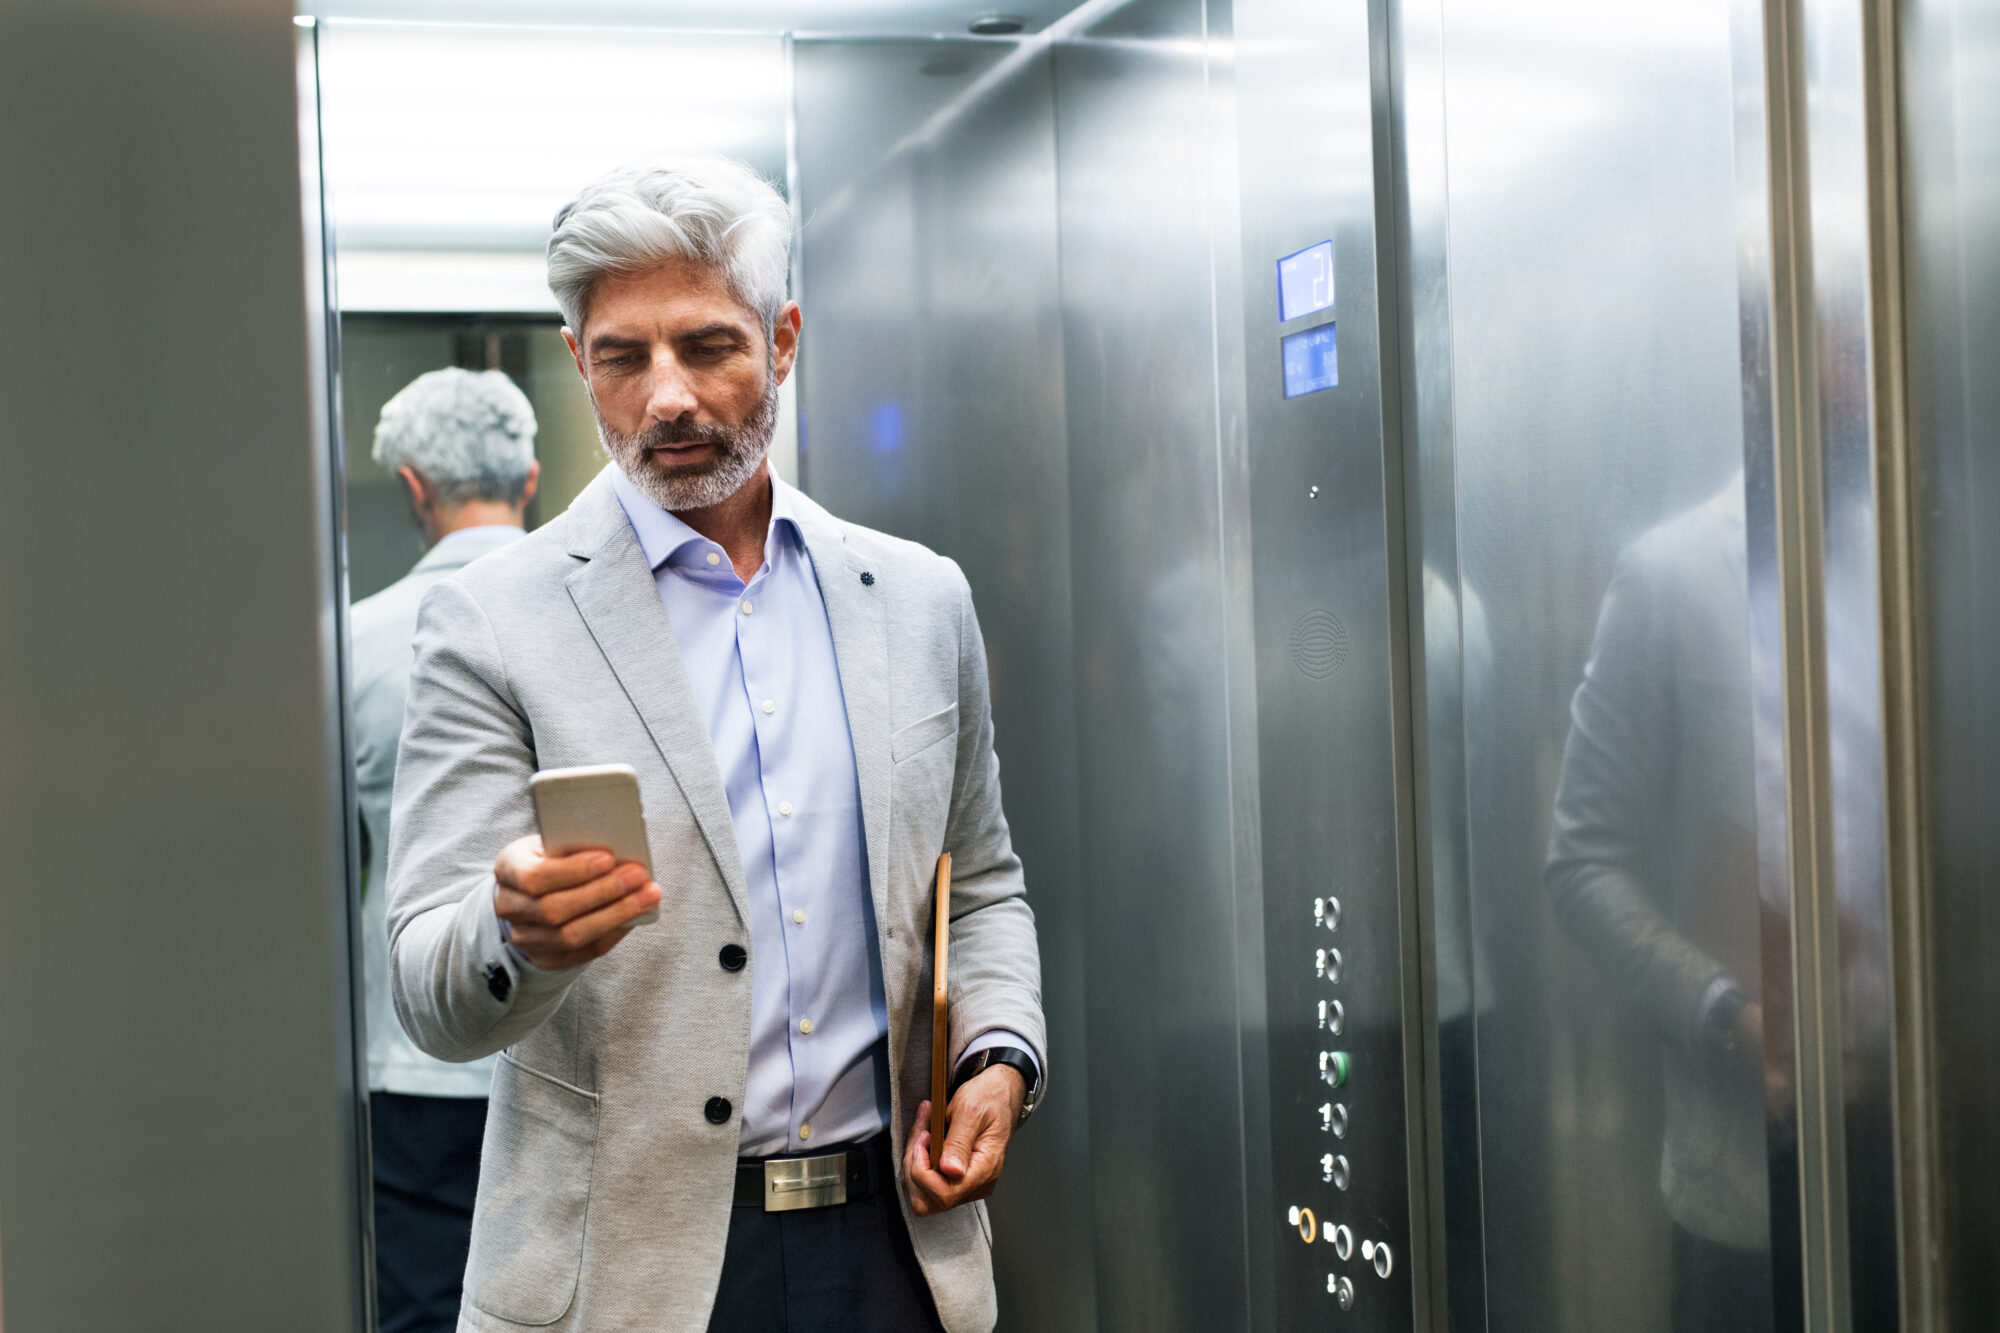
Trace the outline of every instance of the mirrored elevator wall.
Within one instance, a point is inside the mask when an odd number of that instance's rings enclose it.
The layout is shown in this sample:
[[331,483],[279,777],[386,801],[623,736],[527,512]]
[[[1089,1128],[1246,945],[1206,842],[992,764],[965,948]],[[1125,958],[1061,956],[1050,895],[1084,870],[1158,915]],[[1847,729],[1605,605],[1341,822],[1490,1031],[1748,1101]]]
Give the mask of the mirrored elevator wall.
[[[841,514],[926,542],[962,563],[972,584],[993,662],[997,746],[1039,922],[1051,1022],[1052,1093],[1011,1156],[1006,1188],[994,1198],[1002,1325],[1016,1330],[1310,1327],[1337,1313],[1354,1329],[1404,1329],[1420,1314],[1425,1269],[1409,1231],[1413,1176],[1404,1019],[1418,934],[1407,928],[1409,807],[1399,796],[1393,684],[1400,673],[1379,343],[1371,32],[1366,11],[1263,3],[1252,12],[1193,0],[1090,4],[1024,43],[797,41],[801,474],[806,489]],[[1277,262],[1327,246],[1322,295],[1310,310],[1281,311]],[[1309,391],[1287,398],[1281,341],[1339,347]]]

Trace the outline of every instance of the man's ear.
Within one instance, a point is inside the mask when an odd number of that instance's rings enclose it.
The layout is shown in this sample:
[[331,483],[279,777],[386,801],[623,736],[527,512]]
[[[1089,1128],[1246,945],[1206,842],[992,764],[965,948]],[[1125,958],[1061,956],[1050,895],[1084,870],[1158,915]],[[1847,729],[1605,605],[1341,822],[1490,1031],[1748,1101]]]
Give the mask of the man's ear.
[[573,359],[580,375],[584,377],[587,383],[588,377],[585,371],[578,337],[566,324],[561,330],[562,336],[572,354]]
[[518,506],[524,510],[532,501],[537,489],[541,468],[538,460],[531,460],[530,468],[518,498]]
[[795,362],[802,325],[802,312],[797,302],[787,302],[780,312],[773,329],[772,344],[774,355],[773,372],[778,383],[782,383],[789,375]]
[[426,477],[409,464],[397,466],[396,475],[412,510],[419,518],[436,508],[437,491]]

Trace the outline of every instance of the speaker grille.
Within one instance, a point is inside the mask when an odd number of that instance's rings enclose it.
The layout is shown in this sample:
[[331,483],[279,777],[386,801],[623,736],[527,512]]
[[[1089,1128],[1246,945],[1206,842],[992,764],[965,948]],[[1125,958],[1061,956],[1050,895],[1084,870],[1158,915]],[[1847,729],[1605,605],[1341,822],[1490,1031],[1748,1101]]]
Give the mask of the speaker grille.
[[1339,618],[1324,610],[1311,610],[1300,616],[1292,626],[1288,641],[1288,655],[1294,668],[1309,679],[1326,680],[1335,675],[1346,662],[1350,649],[1350,641],[1347,629]]

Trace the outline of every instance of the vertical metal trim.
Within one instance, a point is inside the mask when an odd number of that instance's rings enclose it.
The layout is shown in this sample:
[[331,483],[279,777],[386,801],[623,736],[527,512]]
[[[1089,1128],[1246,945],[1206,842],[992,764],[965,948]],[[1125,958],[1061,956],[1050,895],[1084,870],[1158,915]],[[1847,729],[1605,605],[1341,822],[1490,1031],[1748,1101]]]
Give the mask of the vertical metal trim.
[[1443,1332],[1449,1325],[1441,1117],[1438,991],[1435,964],[1434,865],[1427,839],[1438,835],[1426,789],[1432,770],[1423,747],[1428,719],[1424,696],[1428,665],[1425,640],[1423,472],[1405,465],[1419,454],[1413,432],[1418,420],[1412,375],[1409,174],[1399,61],[1397,0],[1368,0],[1370,89],[1379,331],[1387,596],[1390,627],[1391,761],[1395,775],[1396,830],[1403,1003],[1405,1141],[1410,1203],[1411,1284],[1413,1328]]
[[340,402],[340,344],[334,244],[325,187],[319,69],[319,26],[308,17],[297,22],[296,55],[308,364],[307,373],[317,404],[312,416],[317,496],[321,649],[332,694],[325,707],[326,753],[336,756],[341,770],[336,787],[345,892],[336,909],[344,918],[334,936],[346,942],[345,993],[336,1003],[347,1012],[350,1029],[348,1083],[352,1104],[351,1172],[355,1181],[351,1220],[357,1240],[355,1286],[364,1333],[377,1328],[376,1273],[372,1199],[372,1143],[369,1110],[361,898],[362,872],[349,681],[351,677],[343,425]]
[[[1390,511],[1401,523],[1407,666],[1409,797],[1412,806],[1422,1023],[1422,1134],[1410,1136],[1412,1159],[1421,1151],[1426,1165],[1423,1226],[1430,1253],[1428,1280],[1429,1319],[1417,1325],[1435,1330],[1486,1328],[1483,1219],[1461,1219],[1460,1232],[1479,1238],[1474,1253],[1453,1254],[1447,1240],[1444,1133],[1452,1102],[1462,1103],[1476,1154],[1479,1133],[1477,1071],[1446,1068],[1438,1038],[1437,973],[1445,965],[1462,968],[1475,994],[1469,1021],[1477,1025],[1477,979],[1468,935],[1466,956],[1448,961],[1437,957],[1436,913],[1447,895],[1468,912],[1464,823],[1441,812],[1464,805],[1442,799],[1442,793],[1468,791],[1464,741],[1462,640],[1457,542],[1443,21],[1438,0],[1384,0],[1382,17],[1389,161],[1376,177],[1394,212],[1380,233],[1393,245],[1393,283],[1383,284],[1398,303],[1392,340],[1397,418],[1389,438],[1402,488],[1400,509]],[[1454,1323],[1449,1274],[1469,1265],[1482,1298],[1475,1324]],[[1385,376],[1391,372],[1390,337],[1384,337]]]
[[[1772,393],[1770,474],[1774,518],[1785,772],[1784,824],[1793,980],[1790,1032],[1797,1138],[1803,1325],[1814,1333],[1844,1333],[1846,1272],[1845,1177],[1838,1014],[1839,990],[1825,660],[1823,495],[1811,224],[1803,0],[1766,0],[1762,19],[1770,202]],[[1767,1066],[1784,1073],[1783,1043],[1767,1034]]]
[[1871,373],[1882,659],[1885,832],[1892,1007],[1893,1113],[1896,1137],[1896,1208],[1901,1327],[1913,1331],[1945,1328],[1944,1241],[1937,1091],[1936,1001],[1930,948],[1934,928],[1925,800],[1923,633],[1917,502],[1909,411],[1904,260],[1900,10],[1895,0],[1862,0],[1862,34],[1868,193]]

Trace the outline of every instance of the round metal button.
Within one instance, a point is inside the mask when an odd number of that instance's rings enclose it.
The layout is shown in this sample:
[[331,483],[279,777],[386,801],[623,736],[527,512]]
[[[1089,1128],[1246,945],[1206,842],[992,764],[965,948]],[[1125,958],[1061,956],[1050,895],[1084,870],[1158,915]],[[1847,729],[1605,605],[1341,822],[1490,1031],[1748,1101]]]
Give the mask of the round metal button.
[[733,1112],[733,1106],[729,1099],[718,1096],[709,1099],[704,1108],[705,1117],[711,1124],[722,1125],[729,1121]]
[[742,970],[747,961],[747,951],[739,944],[731,943],[723,946],[718,955],[718,961],[723,970],[734,973]]

